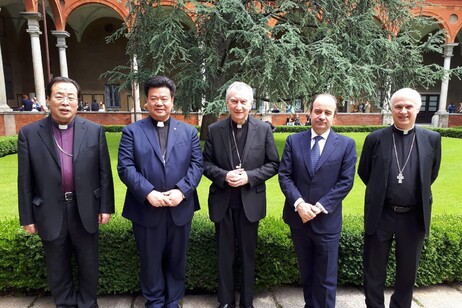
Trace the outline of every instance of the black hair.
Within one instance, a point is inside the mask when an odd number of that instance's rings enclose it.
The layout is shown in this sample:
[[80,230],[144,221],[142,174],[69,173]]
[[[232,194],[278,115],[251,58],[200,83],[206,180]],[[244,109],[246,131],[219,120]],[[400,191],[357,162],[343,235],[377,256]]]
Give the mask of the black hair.
[[52,90],[53,85],[60,82],[69,83],[73,84],[76,88],[78,97],[80,97],[81,92],[80,87],[76,81],[67,77],[63,77],[59,76],[60,77],[54,77],[48,84],[45,90],[46,97],[49,98],[50,98]]
[[165,76],[155,76],[150,78],[145,82],[144,89],[146,97],[148,96],[149,89],[152,88],[158,88],[165,87],[169,89],[170,90],[170,94],[172,98],[175,96],[176,88],[174,81],[169,78]]

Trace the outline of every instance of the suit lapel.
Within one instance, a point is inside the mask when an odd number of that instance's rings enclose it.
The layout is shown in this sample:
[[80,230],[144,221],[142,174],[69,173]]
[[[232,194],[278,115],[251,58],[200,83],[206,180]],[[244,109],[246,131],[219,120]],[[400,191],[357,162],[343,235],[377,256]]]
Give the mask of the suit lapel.
[[157,131],[154,126],[150,117],[148,115],[148,117],[142,120],[141,127],[146,136],[146,138],[156,154],[159,160],[163,162],[159,139]]
[[389,128],[383,131],[379,141],[381,144],[380,148],[382,153],[381,153],[383,160],[383,164],[382,169],[384,173],[385,178],[389,179],[388,178],[388,177],[390,166],[391,155],[393,155],[393,147],[392,138],[393,130],[391,125]]
[[171,118],[170,121],[168,133],[167,142],[166,155],[165,153],[167,163],[168,159],[176,141],[178,134],[177,128],[180,123],[180,122],[173,118]]
[[303,132],[298,141],[299,141],[299,147],[298,149],[293,149],[293,151],[297,151],[299,149],[300,153],[302,153],[303,156],[306,169],[311,176],[313,175],[312,172],[310,165],[311,167],[311,130],[307,130],[309,131]]
[[415,129],[418,156],[419,160],[419,169],[420,175],[419,173],[421,183],[424,183],[424,170],[433,168],[431,167],[433,166],[428,166],[425,164],[426,160],[424,157],[426,153],[431,153],[433,150],[430,145],[430,143],[427,139],[425,132],[417,127]]
[[39,128],[38,134],[40,137],[45,146],[48,150],[58,166],[60,166],[60,161],[58,155],[56,151],[56,147],[54,143],[52,127],[51,126],[51,119],[48,117],[47,119],[40,124],[42,124],[40,130]]
[[221,135],[224,152],[225,152],[228,158],[230,168],[234,170],[235,166],[233,166],[233,162],[231,150],[232,149],[230,141],[230,134],[231,130],[230,119],[228,118],[227,120],[222,122],[221,131]]
[[73,155],[74,153],[73,161],[75,161],[78,157],[84,140],[87,132],[87,127],[84,121],[82,121],[79,117],[75,117],[74,126],[74,148]]
[[243,151],[242,156],[242,163],[244,163],[245,162],[247,157],[250,152],[251,147],[254,141],[257,131],[256,127],[257,125],[253,117],[249,116],[248,119],[248,127],[246,140]]
[[320,157],[315,170],[314,169],[314,174],[321,167],[335,150],[338,144],[338,136],[335,132],[331,130],[327,139]]

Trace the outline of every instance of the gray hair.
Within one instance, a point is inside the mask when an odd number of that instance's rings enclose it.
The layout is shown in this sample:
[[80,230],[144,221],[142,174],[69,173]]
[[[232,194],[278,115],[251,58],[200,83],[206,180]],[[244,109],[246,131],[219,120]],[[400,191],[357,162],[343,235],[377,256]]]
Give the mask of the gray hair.
[[231,92],[234,91],[239,91],[244,90],[242,91],[247,91],[251,99],[251,101],[252,103],[254,99],[253,96],[253,89],[247,84],[243,82],[237,81],[235,81],[227,88],[226,93],[226,101],[228,101]]
[[422,103],[421,99],[421,95],[415,90],[410,88],[404,88],[397,90],[391,97],[390,102],[392,108],[395,103],[395,102],[401,99],[402,100],[410,101],[413,103],[417,110],[420,110]]

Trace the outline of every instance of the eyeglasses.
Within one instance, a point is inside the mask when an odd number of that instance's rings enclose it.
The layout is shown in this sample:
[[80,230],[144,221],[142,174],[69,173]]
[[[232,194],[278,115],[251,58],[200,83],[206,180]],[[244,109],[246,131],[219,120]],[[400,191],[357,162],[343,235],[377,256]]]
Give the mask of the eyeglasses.
[[170,100],[170,98],[166,97],[149,97],[149,102],[157,103],[158,102],[162,102],[160,103],[165,104],[169,102]]
[[56,95],[58,96],[54,96],[54,100],[60,103],[63,102],[65,101],[63,100],[67,100],[70,103],[76,102],[77,100],[77,98],[72,96],[66,96]]

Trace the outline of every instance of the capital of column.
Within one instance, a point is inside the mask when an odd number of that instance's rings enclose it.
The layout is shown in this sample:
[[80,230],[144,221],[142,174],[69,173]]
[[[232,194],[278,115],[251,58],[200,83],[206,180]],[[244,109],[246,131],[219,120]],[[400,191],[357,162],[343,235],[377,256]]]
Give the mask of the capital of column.
[[70,37],[70,36],[69,32],[65,31],[52,30],[51,33],[57,38],[57,42],[56,47],[61,48],[67,48],[66,42],[66,38]]
[[444,57],[452,57],[453,55],[453,48],[459,45],[458,43],[446,43],[448,44],[443,44],[442,46],[444,50]]
[[35,12],[21,12],[22,16],[27,19],[28,23],[28,29],[26,30],[31,36],[34,35],[39,35],[41,34],[39,22],[42,18],[43,17],[41,13]]

